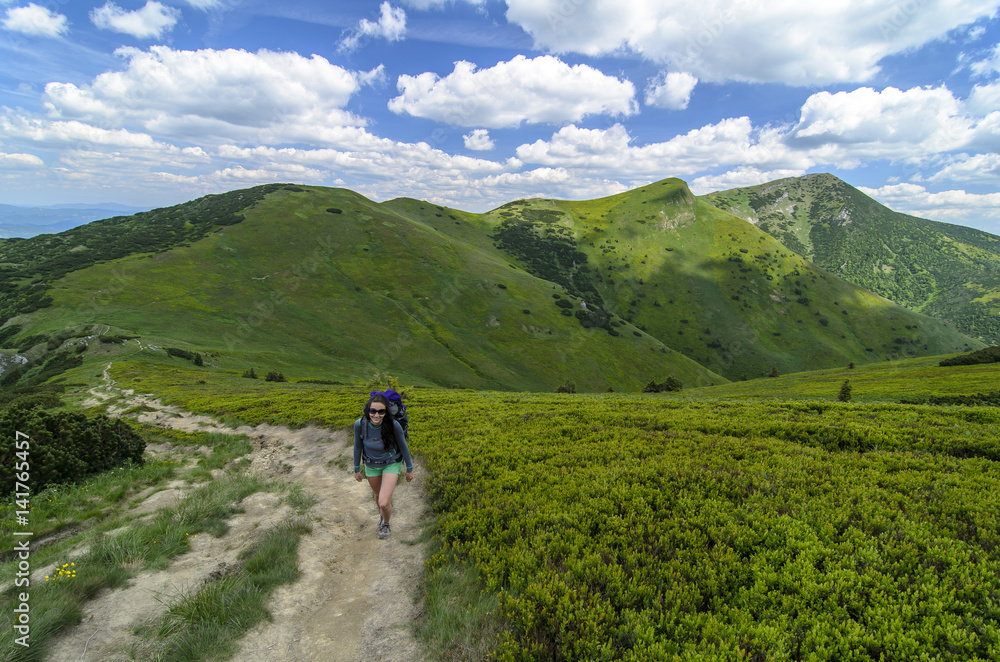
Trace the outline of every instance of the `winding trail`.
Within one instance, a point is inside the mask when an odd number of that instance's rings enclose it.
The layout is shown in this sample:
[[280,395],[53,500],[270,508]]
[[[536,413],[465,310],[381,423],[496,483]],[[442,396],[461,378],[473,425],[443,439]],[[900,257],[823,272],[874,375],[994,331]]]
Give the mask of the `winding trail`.
[[[242,638],[234,660],[241,662],[335,662],[418,661],[427,659],[411,628],[422,608],[415,597],[423,570],[424,544],[417,542],[429,512],[423,494],[423,470],[417,462],[413,483],[401,481],[394,494],[393,531],[389,540],[377,540],[375,527],[379,516],[370,487],[353,479],[353,440],[347,431],[309,427],[297,430],[267,424],[229,428],[208,417],[195,415],[116,387],[105,367],[103,385],[90,391],[96,401],[113,400],[108,413],[119,414],[139,405],[146,405],[138,421],[186,431],[198,430],[247,435],[253,444],[250,471],[266,478],[296,483],[317,500],[306,513],[313,531],[300,539],[298,552],[301,577],[294,583],[276,588],[268,605],[273,620],[261,623]],[[191,548],[162,572],[142,572],[124,589],[105,591],[84,605],[83,622],[62,635],[51,647],[48,659],[57,662],[143,659],[142,650],[150,644],[132,635],[133,627],[155,621],[164,611],[166,603],[237,560],[238,554],[276,525],[298,515],[274,493],[257,493],[243,500],[245,512],[232,517],[228,534],[217,539],[205,534],[192,541]],[[178,480],[132,506],[141,513],[177,503],[191,487]]]

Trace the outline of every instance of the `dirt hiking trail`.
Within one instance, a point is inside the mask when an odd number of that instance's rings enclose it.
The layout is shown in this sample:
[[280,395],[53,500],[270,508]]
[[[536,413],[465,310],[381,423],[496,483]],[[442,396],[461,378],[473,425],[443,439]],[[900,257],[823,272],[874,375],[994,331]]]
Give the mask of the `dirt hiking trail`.
[[[229,428],[208,417],[195,415],[116,387],[105,369],[105,385],[91,390],[92,402],[108,401],[112,416],[144,404],[138,421],[186,431],[205,431],[248,435],[253,445],[250,471],[268,479],[297,483],[317,501],[301,516],[272,491],[249,495],[241,504],[245,511],[230,518],[228,534],[216,539],[205,532],[191,540],[190,549],[162,572],[140,572],[125,589],[107,590],[85,604],[82,622],[59,637],[49,648],[48,660],[55,662],[145,660],[157,644],[132,634],[135,627],[157,622],[170,602],[238,562],[238,554],[286,520],[304,516],[313,530],[300,538],[298,552],[300,579],[275,589],[267,606],[273,620],[261,622],[238,642],[237,662],[335,662],[418,661],[427,659],[422,646],[415,640],[412,627],[422,608],[414,599],[423,568],[424,544],[415,544],[429,513],[423,494],[423,470],[417,462],[413,482],[400,481],[393,496],[392,534],[388,540],[377,540],[378,509],[367,481],[357,483],[352,475],[353,439],[348,432],[309,427],[297,430],[267,424]],[[152,512],[158,508],[178,505],[185,494],[195,487],[176,481],[132,500],[138,512]],[[170,445],[149,445],[147,454],[171,455]]]

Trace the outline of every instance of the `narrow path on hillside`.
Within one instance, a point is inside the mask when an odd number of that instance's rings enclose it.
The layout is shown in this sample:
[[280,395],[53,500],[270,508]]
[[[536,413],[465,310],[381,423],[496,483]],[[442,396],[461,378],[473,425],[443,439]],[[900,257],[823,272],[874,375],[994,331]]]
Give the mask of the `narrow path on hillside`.
[[[423,470],[417,462],[413,483],[401,482],[394,495],[392,538],[378,541],[375,528],[379,516],[369,486],[353,479],[353,440],[345,430],[334,431],[313,427],[293,430],[280,426],[264,425],[229,428],[208,417],[196,415],[117,387],[105,368],[105,383],[91,392],[95,401],[114,400],[108,411],[115,415],[144,404],[139,421],[186,431],[210,431],[247,435],[253,443],[250,471],[267,478],[298,483],[317,501],[306,513],[313,532],[301,538],[298,552],[301,577],[295,583],[277,588],[268,605],[273,621],[260,624],[244,636],[233,659],[240,662],[300,662],[313,660],[335,662],[416,661],[426,658],[411,629],[421,609],[414,597],[423,570],[424,546],[415,542],[429,512],[423,495]],[[232,517],[229,533],[217,540],[206,534],[193,541],[190,550],[163,572],[139,574],[126,589],[104,592],[84,606],[83,622],[55,641],[49,659],[59,662],[86,660],[128,660],[128,647],[142,648],[131,633],[134,627],[156,618],[170,599],[200,584],[225,564],[234,562],[240,550],[295,513],[272,494],[256,494],[244,500],[246,512]]]

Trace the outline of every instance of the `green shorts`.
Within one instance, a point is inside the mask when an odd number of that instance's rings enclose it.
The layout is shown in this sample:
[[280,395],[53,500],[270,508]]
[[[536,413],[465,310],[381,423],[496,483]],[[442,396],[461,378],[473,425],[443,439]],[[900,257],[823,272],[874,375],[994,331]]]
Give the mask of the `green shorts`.
[[378,477],[385,473],[392,473],[398,475],[402,473],[403,465],[403,461],[398,461],[398,462],[381,467],[373,467],[366,465],[364,468],[366,477]]

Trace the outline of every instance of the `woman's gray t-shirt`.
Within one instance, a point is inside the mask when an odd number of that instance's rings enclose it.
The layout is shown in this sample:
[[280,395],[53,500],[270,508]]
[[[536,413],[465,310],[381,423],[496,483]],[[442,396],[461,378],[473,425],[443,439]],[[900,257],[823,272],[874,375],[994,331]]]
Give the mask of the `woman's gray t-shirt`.
[[403,459],[408,473],[413,470],[412,461],[402,428],[397,421],[392,420],[396,437],[398,452],[394,453],[386,450],[381,435],[382,430],[381,426],[375,426],[361,418],[354,423],[354,466],[356,472],[360,470],[362,457],[373,466],[384,466]]

